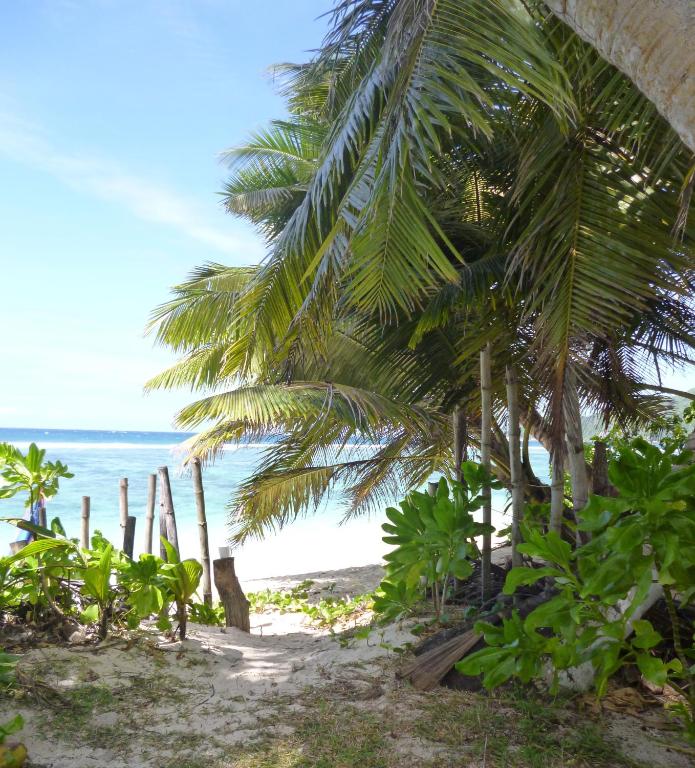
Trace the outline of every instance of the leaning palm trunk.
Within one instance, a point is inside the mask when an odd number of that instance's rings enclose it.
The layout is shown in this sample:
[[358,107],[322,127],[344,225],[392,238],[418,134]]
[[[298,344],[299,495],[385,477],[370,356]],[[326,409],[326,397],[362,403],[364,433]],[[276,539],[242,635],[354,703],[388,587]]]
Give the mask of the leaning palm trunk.
[[512,523],[511,532],[512,554],[512,565],[516,567],[522,565],[521,554],[518,550],[518,546],[521,541],[520,526],[523,513],[524,497],[520,443],[518,390],[518,383],[516,371],[513,366],[507,366],[506,373],[506,380],[508,410],[509,457],[510,465],[512,504]]
[[597,2],[593,0],[545,0],[550,9],[588,43],[594,46],[603,57],[620,70],[650,99],[690,149],[695,150],[695,48],[693,41],[695,34],[695,16],[692,0],[652,0],[648,2],[637,2],[633,0],[613,0],[609,2]]
[[[481,379],[481,463],[490,473],[491,469],[492,413],[491,378],[491,347],[489,341],[480,353]],[[489,599],[491,590],[491,534],[487,531],[483,536],[481,567],[481,585],[483,602]],[[488,525],[492,523],[491,490],[488,485],[483,491],[483,523]]]

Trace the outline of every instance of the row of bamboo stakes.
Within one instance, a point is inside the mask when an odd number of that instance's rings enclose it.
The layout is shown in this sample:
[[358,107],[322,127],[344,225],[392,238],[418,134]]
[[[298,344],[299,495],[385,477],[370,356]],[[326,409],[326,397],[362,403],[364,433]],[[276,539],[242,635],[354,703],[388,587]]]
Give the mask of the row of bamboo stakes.
[[[148,488],[145,520],[144,552],[152,555],[154,522],[158,479],[159,481],[159,533],[179,552],[177,527],[169,474],[167,466],[158,467],[158,474],[150,474],[148,478]],[[201,463],[199,459],[192,459],[191,470],[197,515],[201,561],[203,569],[202,580],[203,599],[206,604],[212,605],[212,585],[210,556]],[[136,517],[129,514],[128,497],[128,478],[121,478],[119,485],[119,509],[120,523],[123,535],[123,550],[129,557],[133,558],[135,535]],[[91,501],[89,496],[83,496],[81,510],[81,546],[85,549],[90,549],[90,511]],[[166,560],[164,545],[160,542],[160,556]]]

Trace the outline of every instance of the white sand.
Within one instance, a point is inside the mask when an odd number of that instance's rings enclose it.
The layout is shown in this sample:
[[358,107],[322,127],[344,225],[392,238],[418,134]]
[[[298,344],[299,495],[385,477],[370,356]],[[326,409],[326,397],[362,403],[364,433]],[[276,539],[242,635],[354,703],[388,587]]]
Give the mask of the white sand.
[[[420,708],[449,695],[454,708],[466,701],[445,689],[423,694],[398,681],[394,673],[399,656],[393,650],[413,640],[408,622],[374,631],[369,638],[341,643],[327,632],[309,627],[305,614],[253,614],[251,635],[237,630],[192,625],[186,642],[168,643],[154,631],[144,631],[135,643],[122,639],[107,640],[102,646],[36,648],[22,657],[19,668],[35,687],[32,699],[0,702],[0,722],[20,712],[27,723],[19,736],[28,748],[32,767],[41,768],[219,768],[235,768],[255,743],[291,737],[294,717],[314,711],[307,708],[319,698],[353,706],[396,726],[387,726],[398,768],[447,765],[480,768],[485,763],[467,758],[465,750],[453,753],[446,745],[419,737],[413,729]],[[314,581],[317,592],[329,590],[333,594],[357,594],[372,590],[381,578],[381,568],[375,565],[332,572],[320,572],[244,582],[246,590],[287,588],[307,579]],[[688,768],[689,757],[654,746],[650,754],[650,768]],[[619,738],[622,748],[644,729],[639,719],[622,717]],[[86,712],[77,710],[74,702],[87,701]]]

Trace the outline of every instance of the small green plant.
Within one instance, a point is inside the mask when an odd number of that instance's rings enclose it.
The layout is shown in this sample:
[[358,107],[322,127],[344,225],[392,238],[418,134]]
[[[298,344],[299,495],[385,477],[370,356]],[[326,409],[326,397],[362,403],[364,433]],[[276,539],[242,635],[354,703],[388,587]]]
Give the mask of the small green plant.
[[85,567],[78,572],[82,580],[81,594],[95,600],[81,612],[81,619],[87,623],[99,621],[98,637],[103,640],[108,634],[109,623],[113,610],[113,604],[116,594],[111,584],[114,551],[112,545],[108,544],[97,556],[88,558]]
[[353,596],[345,596],[329,595],[313,602],[309,598],[309,590],[314,582],[310,580],[306,580],[287,590],[275,591],[268,589],[247,595],[251,612],[262,613],[268,610],[276,610],[282,613],[302,613],[308,616],[314,625],[332,629],[339,623],[354,619],[372,609],[374,598],[373,593],[366,593]]
[[[685,606],[695,597],[695,465],[687,465],[688,456],[679,452],[677,444],[662,449],[640,438],[618,444],[608,475],[619,495],[613,499],[594,495],[582,513],[580,529],[592,533],[592,540],[575,551],[553,531],[545,536],[538,530],[527,529],[521,551],[546,563],[542,568],[515,567],[507,576],[504,592],[512,595],[519,586],[551,578],[558,594],[522,619],[516,611],[499,626],[479,621],[476,628],[484,633],[487,646],[456,666],[465,674],[483,674],[485,687],[493,688],[515,676],[525,682],[545,675],[550,664],[556,687],[559,673],[590,663],[594,669],[597,695],[604,695],[610,677],[625,664],[634,664],[648,681],[660,686],[668,683],[683,695],[679,708],[691,737],[695,738],[695,646],[691,632],[683,638],[676,610],[676,595]],[[660,587],[664,592],[676,654],[666,658],[657,650],[664,639],[647,620],[635,617],[648,595]]]
[[46,449],[39,449],[35,443],[31,443],[25,455],[17,448],[7,443],[0,443],[0,477],[4,481],[0,486],[0,498],[9,498],[20,492],[27,492],[26,506],[31,507],[42,498],[47,499],[57,494],[61,478],[72,478],[73,474],[68,471],[68,467],[59,461],[51,462],[45,460]]
[[189,605],[189,621],[196,623],[211,626],[225,626],[225,617],[224,608],[220,603],[211,606],[204,603],[192,602]]
[[188,603],[197,590],[202,573],[202,565],[194,559],[188,559],[181,561],[177,552],[171,543],[162,537],[161,539],[167,555],[167,562],[162,567],[162,573],[171,592],[176,606],[176,616],[178,624],[178,630],[181,640],[185,640],[187,625],[187,609]]
[[481,465],[468,461],[461,466],[465,483],[451,481],[450,486],[444,478],[440,480],[435,495],[413,491],[400,504],[401,510],[390,507],[385,511],[389,521],[383,525],[385,543],[395,545],[395,549],[385,556],[386,576],[374,601],[375,611],[388,621],[400,618],[410,612],[415,604],[423,595],[423,588],[431,593],[437,619],[442,617],[454,580],[466,580],[473,572],[473,562],[480,554],[474,538],[493,528],[474,521],[473,513],[482,508],[484,487],[501,488]]

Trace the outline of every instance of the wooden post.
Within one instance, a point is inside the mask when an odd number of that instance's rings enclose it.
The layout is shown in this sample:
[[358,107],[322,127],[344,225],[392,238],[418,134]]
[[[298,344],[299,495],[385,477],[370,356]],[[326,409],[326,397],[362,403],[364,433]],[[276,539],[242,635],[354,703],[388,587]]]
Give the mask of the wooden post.
[[124,529],[123,552],[132,559],[134,551],[134,542],[136,522],[136,516],[127,516]]
[[[491,471],[492,411],[491,352],[491,346],[489,341],[480,354],[481,413],[481,463],[490,474]],[[485,603],[490,597],[491,587],[491,533],[484,533],[483,540],[481,562],[481,583],[482,599]],[[488,485],[483,490],[482,523],[491,525],[492,513],[491,489]]]
[[90,524],[89,520],[90,516],[90,496],[82,496],[81,519],[81,545],[82,549],[90,549],[90,538],[89,534]]
[[168,541],[167,532],[167,524],[166,513],[163,503],[160,498],[159,521],[159,528],[160,542],[159,544],[160,558],[166,561],[166,550],[162,541],[163,538]]
[[199,539],[201,554],[201,560],[203,568],[202,580],[203,600],[206,605],[212,606],[212,589],[210,563],[209,545],[205,505],[201,463],[199,458],[196,457],[192,459],[192,475],[196,505],[199,533]]
[[145,515],[145,539],[144,552],[148,554],[152,554],[153,529],[155,504],[156,498],[156,492],[157,478],[156,474],[150,474],[148,478],[148,490],[147,503]]
[[176,521],[168,469],[165,465],[158,470],[160,483],[160,529],[162,519],[161,515],[163,510],[166,529],[166,538],[172,545],[178,554],[179,550]]
[[124,533],[128,515],[128,478],[121,478],[119,486],[119,498],[120,520],[120,525]]
[[225,624],[229,627],[236,627],[245,632],[250,632],[249,603],[242,590],[235,572],[234,561],[233,557],[213,560],[214,579],[225,613]]
[[509,451],[512,498],[512,528],[511,532],[512,554],[512,567],[517,567],[522,565],[521,553],[518,552],[518,546],[521,542],[520,526],[523,513],[524,501],[519,421],[518,384],[516,371],[513,366],[506,366],[506,379],[508,410],[508,429]]

